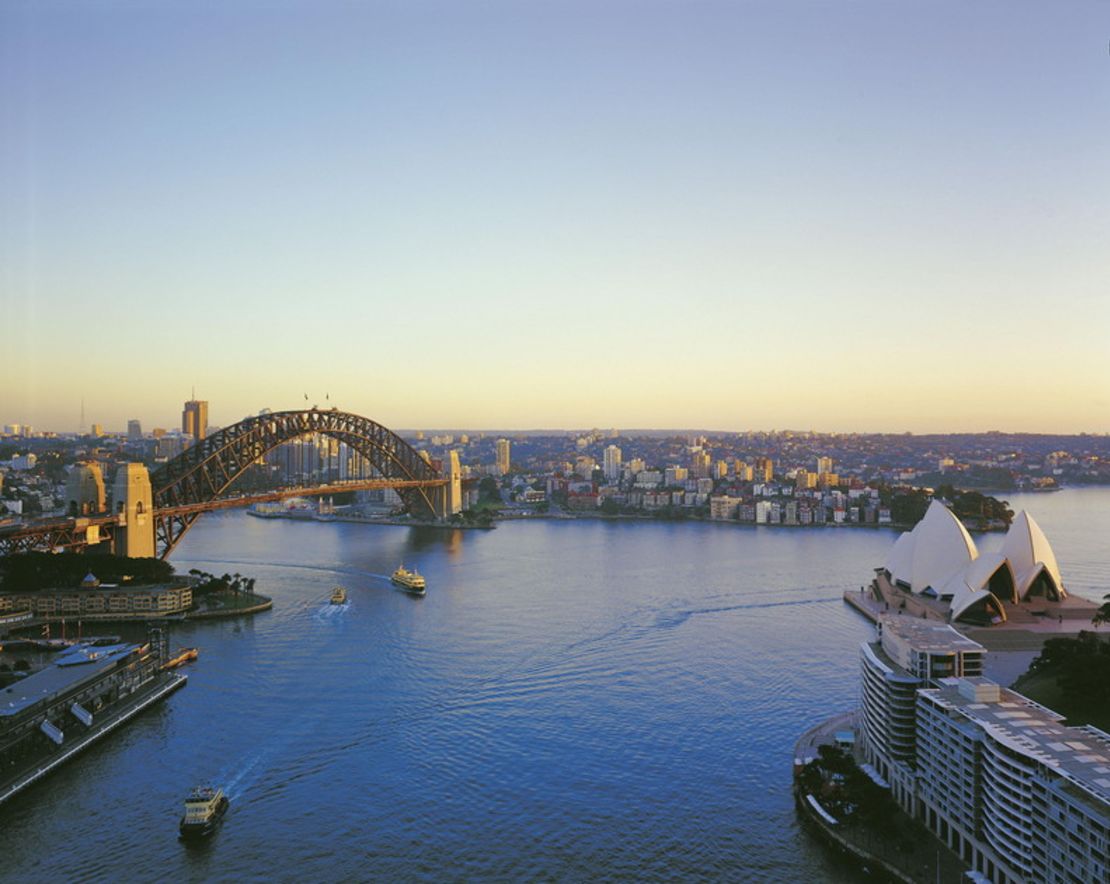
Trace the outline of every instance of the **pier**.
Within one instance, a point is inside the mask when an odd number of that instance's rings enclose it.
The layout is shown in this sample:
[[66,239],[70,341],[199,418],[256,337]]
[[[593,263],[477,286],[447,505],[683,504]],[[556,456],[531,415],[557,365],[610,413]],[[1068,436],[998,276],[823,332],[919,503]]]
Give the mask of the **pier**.
[[127,721],[188,683],[186,676],[161,670],[164,656],[160,640],[141,645],[127,643],[108,645],[77,644],[60,654],[39,671],[7,686],[0,694],[0,804],[70,760]]

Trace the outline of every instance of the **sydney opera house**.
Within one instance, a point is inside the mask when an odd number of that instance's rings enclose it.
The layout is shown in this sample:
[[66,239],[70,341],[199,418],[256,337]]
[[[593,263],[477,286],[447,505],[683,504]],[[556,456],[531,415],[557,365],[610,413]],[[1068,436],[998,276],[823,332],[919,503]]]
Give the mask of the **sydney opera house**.
[[[987,625],[1007,621],[1007,607],[1031,602],[1042,611],[1067,597],[1056,559],[1048,540],[1033,518],[1023,511],[1017,515],[997,552],[980,554],[974,541],[958,518],[940,502],[933,500],[923,518],[913,530],[902,534],[891,550],[883,567],[878,569],[877,580],[888,585],[880,589],[898,588],[942,611],[945,605],[949,622],[961,622],[970,625]],[[887,599],[897,594],[882,592]]]

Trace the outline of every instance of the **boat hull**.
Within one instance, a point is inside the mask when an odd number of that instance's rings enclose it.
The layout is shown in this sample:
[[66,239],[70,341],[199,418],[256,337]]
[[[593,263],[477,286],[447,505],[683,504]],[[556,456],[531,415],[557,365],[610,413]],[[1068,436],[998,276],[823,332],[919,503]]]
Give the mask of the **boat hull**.
[[415,595],[422,596],[426,594],[426,589],[422,586],[411,586],[398,579],[391,579],[392,583],[407,593]]
[[203,823],[187,824],[182,820],[179,826],[179,838],[186,841],[203,839],[211,835],[215,830],[228,809],[229,801],[225,795],[218,804],[216,809],[211,817]]

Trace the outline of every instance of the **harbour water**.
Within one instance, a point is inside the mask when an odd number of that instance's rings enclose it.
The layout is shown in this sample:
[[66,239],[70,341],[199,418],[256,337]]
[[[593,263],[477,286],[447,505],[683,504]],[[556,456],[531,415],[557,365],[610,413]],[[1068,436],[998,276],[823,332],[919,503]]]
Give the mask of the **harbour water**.
[[[811,723],[856,704],[858,644],[872,628],[843,604],[840,593],[867,581],[896,536],[888,530],[747,528],[699,523],[511,522],[485,533],[253,519],[240,511],[203,516],[172,558],[177,567],[252,575],[275,608],[254,618],[180,625],[171,644],[200,646],[187,688],[0,810],[0,875],[6,880],[610,880],[857,881],[862,875],[832,857],[798,825],[790,793],[792,741]],[[1033,513],[1053,543],[1070,590],[1095,600],[1110,589],[1110,488],[1010,497]],[[191,787],[205,780],[227,788],[233,803],[219,833],[203,844],[185,847],[175,839],[182,800]],[[401,561],[418,567],[429,583],[425,599],[392,588],[388,576]],[[347,605],[328,604],[336,583],[348,588]]]

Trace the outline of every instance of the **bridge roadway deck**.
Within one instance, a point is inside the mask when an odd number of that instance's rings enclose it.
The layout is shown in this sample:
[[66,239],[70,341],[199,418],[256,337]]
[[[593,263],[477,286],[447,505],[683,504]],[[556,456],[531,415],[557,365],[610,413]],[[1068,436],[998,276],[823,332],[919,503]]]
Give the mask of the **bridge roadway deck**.
[[318,486],[286,488],[269,492],[249,492],[236,496],[201,502],[168,507],[157,508],[154,512],[156,517],[185,515],[246,506],[256,503],[273,502],[294,497],[313,497],[352,491],[389,489],[426,488],[445,486],[449,480],[445,478],[419,480],[379,479],[349,480]]
[[[256,503],[273,502],[294,497],[313,497],[353,491],[391,489],[445,487],[447,478],[411,480],[375,478],[335,482],[317,486],[294,486],[266,492],[250,492],[203,502],[158,508],[153,511],[154,518],[174,517],[246,506]],[[0,555],[25,545],[18,542],[40,538],[35,548],[52,547],[83,546],[88,528],[111,528],[120,525],[120,516],[116,514],[103,514],[89,517],[46,519],[20,523],[0,528]]]

